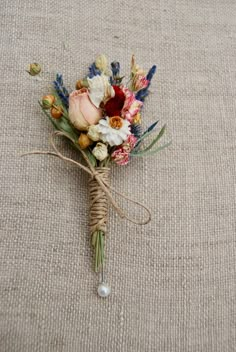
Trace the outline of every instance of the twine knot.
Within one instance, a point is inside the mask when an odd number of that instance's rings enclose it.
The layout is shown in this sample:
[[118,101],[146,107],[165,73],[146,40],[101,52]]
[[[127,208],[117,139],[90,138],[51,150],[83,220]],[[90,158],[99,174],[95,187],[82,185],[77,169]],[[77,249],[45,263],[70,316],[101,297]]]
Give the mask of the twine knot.
[[[105,232],[107,219],[108,205],[108,201],[110,203],[121,218],[125,218],[132,223],[140,225],[144,225],[150,222],[151,218],[151,213],[149,209],[141,203],[132,199],[129,197],[119,192],[109,184],[109,175],[110,169],[106,167],[94,167],[91,163],[86,153],[78,145],[77,148],[81,153],[88,166],[86,166],[74,160],[63,155],[57,148],[54,141],[54,137],[57,136],[65,137],[74,143],[74,141],[67,133],[59,131],[54,131],[51,136],[50,142],[55,152],[45,151],[32,151],[21,155],[37,154],[52,155],[59,158],[64,161],[72,163],[89,174],[90,178],[89,182],[90,186],[90,228],[91,232],[104,229],[104,234]],[[115,200],[111,192],[130,202],[139,206],[145,210],[148,216],[143,220],[136,220],[126,214]]]

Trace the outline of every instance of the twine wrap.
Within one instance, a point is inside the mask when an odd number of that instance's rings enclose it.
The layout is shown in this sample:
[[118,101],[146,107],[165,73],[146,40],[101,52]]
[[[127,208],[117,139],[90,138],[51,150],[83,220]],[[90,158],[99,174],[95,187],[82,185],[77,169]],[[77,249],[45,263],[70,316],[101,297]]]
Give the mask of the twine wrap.
[[[91,177],[89,181],[90,206],[89,219],[89,223],[90,231],[91,235],[96,231],[102,230],[106,234],[106,227],[108,212],[108,201],[107,196],[99,184],[95,177]],[[106,167],[96,167],[96,173],[105,184],[109,184],[110,169]]]
[[[93,166],[84,150],[80,149],[78,145],[75,144],[75,142],[67,133],[59,131],[54,131],[51,135],[50,142],[55,152],[47,151],[34,151],[22,154],[22,156],[35,154],[50,155],[57,157],[66,162],[72,163],[89,174],[91,178],[90,183],[92,183],[93,193],[93,200],[91,204],[96,204],[99,200],[98,195],[103,197],[104,201],[100,203],[101,205],[100,209],[105,209],[103,210],[99,210],[104,216],[100,218],[96,224],[91,221],[91,231],[93,229],[98,230],[97,226],[102,226],[98,229],[106,228],[107,209],[106,212],[108,201],[122,219],[124,218],[131,222],[135,224],[141,225],[145,225],[151,221],[151,213],[149,209],[141,203],[119,192],[114,188],[110,186],[109,182],[109,168],[102,168],[100,167],[96,168]],[[71,141],[81,153],[88,166],[86,166],[74,160],[63,155],[58,149],[55,144],[54,139],[56,136],[65,137]],[[139,206],[145,211],[147,215],[146,219],[141,220],[137,220],[132,217],[128,216],[125,211],[121,208],[112,195],[112,192],[135,205]],[[93,211],[96,219],[98,212],[99,206],[95,205],[91,207],[91,219],[92,219]],[[95,193],[95,188],[99,188],[99,193]],[[104,206],[105,202],[107,204]]]

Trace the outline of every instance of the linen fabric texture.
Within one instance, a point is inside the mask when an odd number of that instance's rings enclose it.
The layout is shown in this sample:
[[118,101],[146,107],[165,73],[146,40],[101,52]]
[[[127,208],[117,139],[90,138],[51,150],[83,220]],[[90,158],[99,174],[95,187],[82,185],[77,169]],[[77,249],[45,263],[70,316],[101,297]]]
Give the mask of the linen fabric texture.
[[[235,138],[236,132],[235,105],[236,3],[232,0],[205,0],[89,1],[3,0],[1,4],[0,36],[1,78],[0,188],[1,200],[0,233],[0,352],[95,352],[234,352],[236,343],[235,332],[236,315],[235,280],[236,257],[235,252],[235,179],[236,167]],[[109,210],[108,233],[106,240],[106,280],[113,291],[106,301],[97,296],[98,277],[93,271],[93,262],[88,223],[89,207],[88,176],[79,169],[50,156],[31,156],[20,158],[21,153],[33,150],[49,150],[49,134],[54,130],[40,110],[37,100],[49,92],[48,87],[57,72],[63,73],[65,85],[72,90],[76,81],[86,74],[89,66],[99,53],[105,53],[111,61],[120,61],[121,73],[128,79],[131,55],[135,54],[139,65],[147,71],[153,64],[157,64],[157,72],[152,82],[150,95],[146,101],[142,116],[144,128],[159,119],[159,127],[165,123],[168,127],[166,141],[172,140],[172,146],[152,158],[133,158],[129,166],[112,168],[111,183],[118,190],[149,206],[153,215],[151,223],[145,226],[138,226],[120,219],[113,210]],[[42,75],[32,78],[26,71],[30,62],[39,62],[42,66]],[[65,154],[78,160],[79,156],[63,141],[58,141],[59,148]],[[131,204],[121,201],[125,210],[139,218],[143,213]]]

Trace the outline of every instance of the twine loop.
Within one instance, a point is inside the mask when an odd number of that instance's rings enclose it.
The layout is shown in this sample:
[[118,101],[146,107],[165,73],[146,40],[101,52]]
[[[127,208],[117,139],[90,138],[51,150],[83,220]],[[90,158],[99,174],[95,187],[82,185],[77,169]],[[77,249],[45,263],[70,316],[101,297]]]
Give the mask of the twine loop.
[[[90,228],[91,232],[98,229],[101,230],[106,228],[108,206],[108,202],[110,203],[121,218],[125,218],[132,223],[140,225],[144,225],[150,222],[151,218],[151,213],[149,209],[141,203],[132,199],[129,197],[119,192],[109,184],[109,173],[110,169],[105,167],[94,167],[91,163],[86,153],[78,145],[77,148],[81,153],[88,166],[86,166],[74,160],[63,155],[58,149],[55,144],[54,139],[56,136],[65,137],[74,143],[74,141],[67,133],[59,131],[55,131],[51,134],[50,143],[55,152],[45,151],[34,151],[22,154],[22,156],[36,154],[51,155],[57,157],[66,162],[72,163],[89,174],[90,178],[89,182],[90,188]],[[147,214],[146,219],[138,220],[128,216],[115,200],[111,192],[112,192],[124,199],[142,208]]]

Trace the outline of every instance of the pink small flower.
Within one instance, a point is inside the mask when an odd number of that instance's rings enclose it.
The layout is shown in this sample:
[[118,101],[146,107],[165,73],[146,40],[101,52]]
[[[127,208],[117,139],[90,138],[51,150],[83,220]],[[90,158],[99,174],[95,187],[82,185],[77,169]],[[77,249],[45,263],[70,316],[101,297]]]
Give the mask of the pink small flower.
[[122,117],[126,119],[131,123],[132,123],[134,117],[140,110],[143,104],[143,103],[135,98],[135,94],[127,88],[123,87],[123,89],[122,89],[124,93],[126,98],[124,104],[123,108],[121,112]]
[[115,150],[111,155],[113,161],[119,165],[126,165],[129,161],[129,153],[125,151],[122,147],[119,147],[115,149]]
[[127,152],[128,153],[130,153],[134,148],[137,142],[137,138],[132,134],[130,135],[129,135],[125,142],[122,145],[123,150]]
[[146,77],[140,74],[135,74],[135,75],[132,82],[132,89],[137,92],[138,91],[147,87],[149,83],[149,80],[146,79]]

